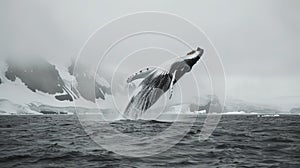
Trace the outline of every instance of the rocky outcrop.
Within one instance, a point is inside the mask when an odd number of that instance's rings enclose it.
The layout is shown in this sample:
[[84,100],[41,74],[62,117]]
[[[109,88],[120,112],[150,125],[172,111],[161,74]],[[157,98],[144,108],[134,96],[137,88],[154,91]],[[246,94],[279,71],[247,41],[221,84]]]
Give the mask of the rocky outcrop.
[[290,111],[291,114],[300,114],[300,107],[295,107],[297,108],[292,108]]
[[80,94],[83,98],[90,101],[95,102],[95,100],[100,98],[104,100],[106,94],[111,94],[111,92],[110,87],[105,85],[106,84],[101,83],[95,79],[95,76],[90,74],[84,67],[79,66],[74,70],[75,64],[74,66],[74,62],[72,62],[72,64],[68,67],[68,71],[71,75],[75,76],[77,84],[77,88],[76,88]]

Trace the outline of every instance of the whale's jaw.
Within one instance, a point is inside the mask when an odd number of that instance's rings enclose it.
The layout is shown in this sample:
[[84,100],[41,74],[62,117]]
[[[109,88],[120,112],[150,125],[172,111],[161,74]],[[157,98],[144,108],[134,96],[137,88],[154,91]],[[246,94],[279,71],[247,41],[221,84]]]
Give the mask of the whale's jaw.
[[191,70],[193,66],[197,63],[200,58],[199,56],[196,57],[191,59],[187,59],[183,61],[190,67]]
[[197,49],[192,51],[193,52],[188,53],[186,57],[184,57],[184,61],[190,68],[191,70],[192,68],[200,59],[204,52],[204,50],[198,47]]

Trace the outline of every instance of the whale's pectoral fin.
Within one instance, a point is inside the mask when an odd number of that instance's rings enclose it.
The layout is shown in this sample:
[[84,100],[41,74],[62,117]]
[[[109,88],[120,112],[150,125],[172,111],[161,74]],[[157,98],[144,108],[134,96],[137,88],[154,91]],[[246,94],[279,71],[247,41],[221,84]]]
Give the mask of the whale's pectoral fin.
[[154,71],[156,69],[154,68],[147,68],[143,69],[137,72],[132,75],[127,79],[127,83],[130,83],[134,81],[135,80],[139,79],[144,78]]
[[169,99],[171,99],[173,92],[173,90],[175,82],[175,78],[177,70],[176,69],[172,75],[172,79],[170,84],[169,95]]

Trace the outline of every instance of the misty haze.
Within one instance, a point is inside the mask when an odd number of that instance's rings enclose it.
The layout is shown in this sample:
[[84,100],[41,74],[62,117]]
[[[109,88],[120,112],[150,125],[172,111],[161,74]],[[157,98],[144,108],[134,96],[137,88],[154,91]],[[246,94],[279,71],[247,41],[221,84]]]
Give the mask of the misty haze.
[[299,167],[300,145],[300,75],[299,71],[300,17],[300,1],[293,0],[203,1],[186,2],[177,0],[154,1],[76,1],[1,0],[0,5],[0,108],[0,167]]

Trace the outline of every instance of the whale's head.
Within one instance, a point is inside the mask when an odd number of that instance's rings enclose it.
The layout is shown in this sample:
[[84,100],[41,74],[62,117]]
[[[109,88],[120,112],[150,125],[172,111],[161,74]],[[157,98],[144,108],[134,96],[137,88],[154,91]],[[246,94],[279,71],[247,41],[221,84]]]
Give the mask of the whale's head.
[[197,49],[190,52],[185,56],[181,58],[181,60],[176,62],[172,64],[170,68],[169,73],[172,74],[176,73],[175,81],[178,81],[182,76],[188,72],[190,72],[192,68],[200,59],[204,52],[204,50],[198,47]]
[[192,51],[186,54],[188,55],[184,56],[184,58],[183,58],[185,63],[189,66],[190,70],[191,70],[194,65],[196,64],[203,54],[204,52],[204,50],[198,47],[197,49]]

